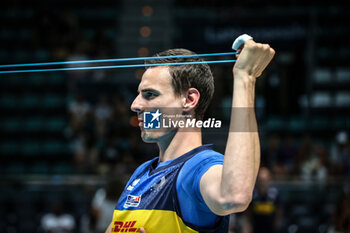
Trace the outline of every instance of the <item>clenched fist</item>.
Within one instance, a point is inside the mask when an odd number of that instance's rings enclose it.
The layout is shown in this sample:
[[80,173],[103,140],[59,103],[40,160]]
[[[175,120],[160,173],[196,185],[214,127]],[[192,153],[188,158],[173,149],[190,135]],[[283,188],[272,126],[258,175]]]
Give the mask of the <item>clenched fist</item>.
[[256,43],[255,41],[251,40],[247,40],[244,44],[243,49],[239,49],[240,53],[237,57],[238,58],[233,68],[233,72],[235,76],[239,77],[243,74],[253,78],[254,79],[260,76],[272,59],[275,53],[274,49],[273,49],[267,44]]

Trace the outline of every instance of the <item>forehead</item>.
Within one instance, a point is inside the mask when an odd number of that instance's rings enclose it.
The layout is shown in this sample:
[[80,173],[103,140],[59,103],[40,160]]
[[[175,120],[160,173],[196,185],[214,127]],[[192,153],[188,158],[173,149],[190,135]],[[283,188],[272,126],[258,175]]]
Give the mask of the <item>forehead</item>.
[[154,68],[150,68],[145,71],[142,77],[142,79],[139,85],[138,90],[138,91],[142,91],[144,89],[155,89],[161,91],[169,91],[170,88],[172,91],[171,77],[169,72],[168,67],[156,67]]

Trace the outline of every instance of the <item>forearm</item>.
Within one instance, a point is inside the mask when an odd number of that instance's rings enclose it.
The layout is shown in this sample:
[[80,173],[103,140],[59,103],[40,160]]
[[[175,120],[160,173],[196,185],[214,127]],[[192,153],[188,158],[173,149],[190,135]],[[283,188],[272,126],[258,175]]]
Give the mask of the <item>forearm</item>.
[[255,182],[260,162],[260,146],[254,107],[255,77],[250,77],[246,74],[237,72],[234,76],[234,86],[230,127],[225,153],[224,165],[223,165],[221,185],[221,195],[225,198],[229,198],[230,202],[246,204],[250,202],[251,197]]

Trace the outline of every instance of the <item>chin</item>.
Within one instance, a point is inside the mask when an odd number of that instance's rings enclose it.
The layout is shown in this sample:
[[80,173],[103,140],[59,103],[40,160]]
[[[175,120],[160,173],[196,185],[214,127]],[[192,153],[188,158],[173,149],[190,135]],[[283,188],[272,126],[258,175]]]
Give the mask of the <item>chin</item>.
[[153,143],[157,142],[160,136],[159,134],[157,137],[157,133],[153,132],[149,132],[141,131],[141,137],[144,142],[149,143]]
[[149,143],[155,143],[159,141],[168,137],[173,137],[176,131],[173,130],[164,132],[165,131],[148,131],[142,130],[141,133],[141,137],[144,142]]

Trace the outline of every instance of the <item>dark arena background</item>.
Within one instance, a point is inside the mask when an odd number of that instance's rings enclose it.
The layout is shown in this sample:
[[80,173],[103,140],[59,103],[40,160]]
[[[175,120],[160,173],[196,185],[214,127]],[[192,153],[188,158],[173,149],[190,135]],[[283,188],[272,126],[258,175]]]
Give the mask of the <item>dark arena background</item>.
[[[256,111],[261,142],[261,165],[267,174],[256,183],[262,190],[267,188],[268,195],[259,194],[247,211],[231,216],[230,233],[269,232],[265,229],[275,229],[271,232],[306,233],[350,232],[350,144],[349,140],[350,120],[350,7],[341,1],[257,0],[242,1],[186,0],[98,0],[57,0],[35,1],[3,0],[0,6],[0,65],[23,63],[151,56],[156,52],[171,48],[187,48],[197,53],[230,52],[233,40],[244,32],[252,36],[256,41],[270,44],[276,51],[273,61],[256,83]],[[102,233],[111,221],[113,208],[126,181],[137,166],[158,154],[156,145],[142,143],[135,114],[129,110],[144,68],[118,69],[45,72],[11,74],[0,74],[0,233],[38,233],[49,232]],[[215,95],[207,114],[212,115],[230,105],[232,90],[232,64],[212,64],[215,80]],[[224,152],[227,130],[220,133],[204,133],[204,143],[213,143],[219,152]]]

